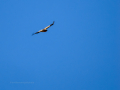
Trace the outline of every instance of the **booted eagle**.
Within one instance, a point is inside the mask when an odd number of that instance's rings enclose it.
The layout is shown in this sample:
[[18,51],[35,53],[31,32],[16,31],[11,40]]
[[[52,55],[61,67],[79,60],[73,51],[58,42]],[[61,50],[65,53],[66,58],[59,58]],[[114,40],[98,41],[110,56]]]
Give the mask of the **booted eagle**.
[[47,32],[47,29],[53,25],[54,24],[54,20],[53,23],[43,29],[42,29],[37,32],[32,34],[32,35],[37,34],[41,32]]

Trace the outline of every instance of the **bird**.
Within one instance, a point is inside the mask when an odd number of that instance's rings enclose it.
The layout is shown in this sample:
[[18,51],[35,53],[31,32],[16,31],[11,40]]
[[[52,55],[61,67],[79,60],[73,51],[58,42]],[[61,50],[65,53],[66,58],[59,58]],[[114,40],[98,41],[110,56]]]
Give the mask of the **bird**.
[[37,32],[32,34],[32,35],[37,34],[41,32],[47,32],[47,29],[53,25],[54,25],[54,20],[53,23],[43,29],[42,29]]

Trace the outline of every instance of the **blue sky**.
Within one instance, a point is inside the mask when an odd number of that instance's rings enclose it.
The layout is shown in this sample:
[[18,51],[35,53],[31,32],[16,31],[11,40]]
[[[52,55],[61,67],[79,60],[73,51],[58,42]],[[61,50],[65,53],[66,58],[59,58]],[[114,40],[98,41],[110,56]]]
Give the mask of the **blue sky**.
[[[0,7],[0,43],[1,41],[0,48],[0,90],[120,90],[120,81],[119,72],[120,68],[119,64],[120,46],[119,39],[120,29],[119,25],[120,21],[119,14],[120,16],[119,8],[120,2],[117,0],[66,0],[62,1],[54,0],[1,0]],[[32,34],[47,26],[53,22],[55,20],[55,24],[51,27],[50,27],[46,33],[40,33],[36,35],[32,36]]]

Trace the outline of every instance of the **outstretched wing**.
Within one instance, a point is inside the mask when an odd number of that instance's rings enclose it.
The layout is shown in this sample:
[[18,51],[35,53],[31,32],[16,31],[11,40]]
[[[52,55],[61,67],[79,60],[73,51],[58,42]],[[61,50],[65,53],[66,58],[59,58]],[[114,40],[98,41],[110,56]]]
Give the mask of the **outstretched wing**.
[[54,24],[54,20],[53,23],[48,26],[44,28],[45,30],[52,26]]
[[37,33],[33,33],[32,35],[40,33],[41,32],[35,32]]
[[38,32],[32,34],[32,35],[40,33],[42,30],[46,30],[53,25],[54,25],[54,20],[53,23],[43,29],[38,31]]

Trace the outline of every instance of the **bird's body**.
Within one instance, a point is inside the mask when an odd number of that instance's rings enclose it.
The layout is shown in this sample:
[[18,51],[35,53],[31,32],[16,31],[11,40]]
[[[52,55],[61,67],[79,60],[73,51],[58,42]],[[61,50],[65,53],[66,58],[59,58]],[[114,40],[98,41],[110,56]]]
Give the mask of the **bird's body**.
[[54,23],[53,21],[53,23],[43,29],[42,29],[37,32],[32,34],[32,35],[37,34],[41,32],[47,32],[47,29],[53,25]]

